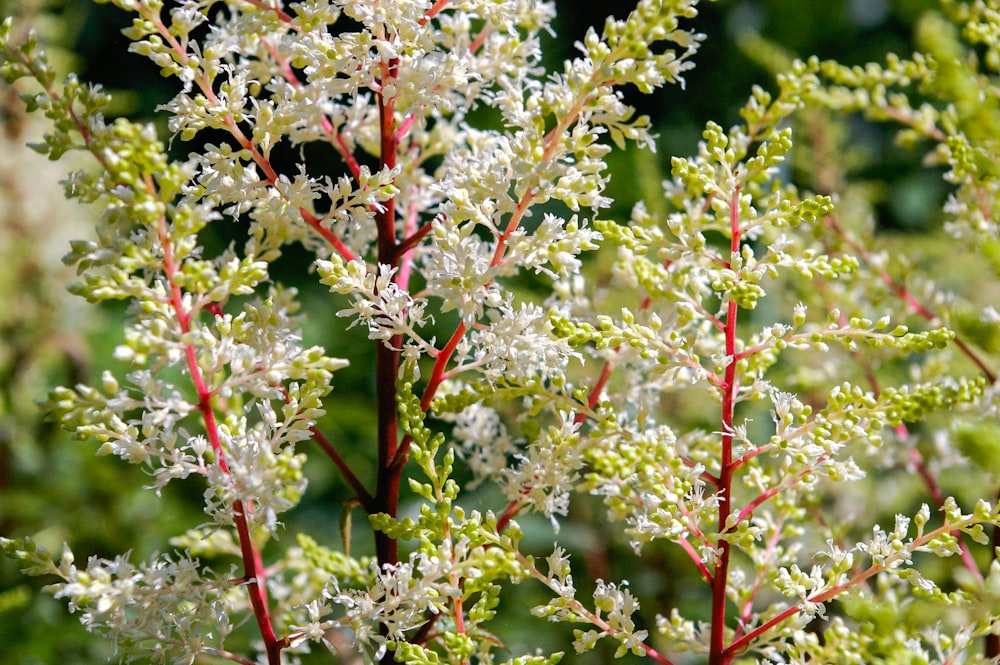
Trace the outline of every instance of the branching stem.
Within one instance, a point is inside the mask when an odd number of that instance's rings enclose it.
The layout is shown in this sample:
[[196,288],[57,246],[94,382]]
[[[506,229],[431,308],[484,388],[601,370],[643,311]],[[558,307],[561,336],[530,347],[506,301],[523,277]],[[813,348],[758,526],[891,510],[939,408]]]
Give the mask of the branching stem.
[[[233,517],[244,567],[244,576],[257,624],[263,640],[269,665],[280,665],[280,645],[273,628],[268,605],[265,574],[260,552],[253,540],[249,525],[249,506],[243,500],[236,500],[232,506]],[[207,384],[198,361],[195,346],[185,343],[184,348],[188,371],[198,397],[198,408],[202,415],[208,439],[223,471],[229,473],[212,402],[212,393]],[[182,335],[191,331],[192,312],[187,310],[184,304],[183,295],[176,278],[179,268],[174,261],[173,248],[166,217],[161,215],[158,227],[159,238],[163,253],[163,270],[170,287],[170,302]],[[148,176],[145,183],[149,195],[156,197],[156,192],[152,177]]]
[[[395,335],[386,343],[377,340],[375,351],[375,369],[377,416],[378,466],[374,504],[375,512],[385,513],[393,517],[397,515],[402,466],[396,459],[399,443],[396,386],[399,367],[399,349],[402,343],[401,336]],[[396,197],[385,202],[375,216],[377,234],[376,247],[378,263],[398,267],[396,228]],[[395,97],[378,92],[381,144],[381,168],[394,169],[396,165],[398,144],[395,113]],[[375,532],[376,553],[380,564],[395,564],[398,560],[398,542],[382,532]],[[398,60],[394,58],[382,61],[380,83],[382,91],[388,89],[397,77]],[[398,271],[393,278],[399,280]]]
[[[722,390],[722,446],[718,490],[718,531],[721,536],[726,532],[728,517],[732,509],[732,481],[735,468],[733,457],[733,420],[736,395],[738,391],[736,350],[738,305],[731,294],[727,306],[725,337],[725,352],[728,359]],[[731,546],[725,538],[720,538],[718,545],[718,560],[715,567],[712,585],[712,602],[709,665],[725,665],[728,661],[724,647],[728,577]],[[734,187],[729,206],[730,216],[731,258],[739,255],[741,242],[740,217],[740,185]]]

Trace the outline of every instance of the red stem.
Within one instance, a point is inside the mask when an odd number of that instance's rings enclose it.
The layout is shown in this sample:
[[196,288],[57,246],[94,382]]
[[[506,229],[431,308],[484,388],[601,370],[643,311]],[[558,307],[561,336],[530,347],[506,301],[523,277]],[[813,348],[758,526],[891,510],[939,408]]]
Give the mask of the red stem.
[[[397,282],[402,290],[409,291],[409,283],[414,263],[411,257],[406,257],[405,252],[402,248],[402,243],[396,245],[394,257],[401,263],[397,277]],[[419,215],[418,207],[415,202],[417,197],[415,195],[413,200],[408,207],[403,227],[402,237],[407,240],[412,239],[415,234]],[[409,245],[410,249],[416,245]]]
[[[397,516],[400,485],[403,465],[397,459],[398,441],[398,412],[396,400],[396,382],[398,374],[401,336],[397,335],[390,339],[387,344],[379,341],[375,350],[375,368],[377,415],[378,465],[374,505],[376,512],[383,512],[393,517]],[[381,92],[397,78],[398,59],[383,61],[378,96],[380,119],[381,147],[380,161],[383,168],[392,169],[396,166],[398,148],[394,107],[395,97],[387,97]],[[387,200],[375,216],[377,232],[377,255],[379,263],[396,267],[398,263],[395,221],[396,213],[396,199]],[[395,564],[398,560],[398,542],[382,532],[375,532],[376,555],[380,564]],[[398,272],[393,279],[398,280]]]
[[[719,558],[715,568],[711,587],[712,595],[709,665],[724,665],[729,661],[724,646],[730,544],[724,537],[728,515],[731,511],[732,482],[734,469],[733,458],[733,420],[735,400],[737,389],[736,330],[738,305],[730,294],[727,309],[725,336],[725,352],[729,359],[726,367],[722,395],[722,448],[718,490],[718,505]],[[741,237],[739,225],[740,186],[736,185],[730,203],[731,246],[730,250],[731,260],[739,255]]]
[[369,513],[374,512],[373,498],[346,462],[329,441],[314,425],[310,429],[316,442],[332,460],[348,484],[355,493],[362,507]]
[[[782,491],[793,485],[807,475],[815,471],[815,467],[811,467],[798,474],[794,479],[785,481],[768,489],[757,496],[740,511],[737,520],[737,524],[752,517],[752,514],[755,509]],[[825,455],[817,460],[817,466],[826,459]],[[733,464],[734,469],[742,463],[742,458]],[[735,525],[732,529],[728,529],[727,532],[735,530]]]
[[682,539],[677,542],[688,555],[697,568],[702,577],[711,585],[713,582],[713,573],[703,562],[692,544],[686,539]]
[[441,10],[449,4],[450,0],[436,0],[436,2],[430,7],[422,18],[418,22],[419,25],[423,26],[427,24],[427,22],[441,12]]
[[470,44],[469,48],[469,52],[474,54],[478,51],[486,40],[493,29],[492,23],[487,23],[482,29],[476,37]]
[[[597,403],[604,388],[610,377],[613,367],[611,361],[606,361],[596,382],[589,393],[587,405],[588,409],[592,410]],[[576,415],[574,422],[578,425],[584,422],[587,416],[587,412],[581,412]]]
[[238,655],[223,649],[211,649],[204,652],[212,655],[238,663],[241,665],[255,665],[255,663],[249,659]]
[[322,221],[304,208],[300,208],[299,211],[304,221],[311,227],[322,237],[330,243],[334,248],[345,260],[350,261],[356,258],[354,254],[340,239],[337,235],[322,225]]
[[[257,624],[263,639],[269,665],[280,665],[280,654],[281,646],[274,632],[269,612],[266,590],[265,574],[260,553],[252,539],[248,521],[249,507],[242,501],[236,501],[233,505],[233,521],[236,528],[244,567],[244,575]],[[229,473],[212,405],[212,393],[205,381],[193,344],[184,344],[185,356],[189,374],[198,396],[198,408],[202,415],[209,441],[223,471]],[[170,303],[182,334],[190,333],[192,313],[186,310],[183,303],[183,293],[175,278],[177,271],[165,216],[161,216],[158,225],[159,238],[163,253],[163,270],[170,287]],[[155,185],[151,176],[147,175],[145,181],[147,190],[151,196],[156,197]]]
[[437,356],[421,400],[421,409],[426,412],[429,408],[434,395],[444,378],[445,370],[450,359],[464,335],[466,328],[464,324],[460,322],[445,346]]
[[417,246],[423,238],[429,234],[433,227],[431,222],[427,222],[407,236],[397,247],[397,253],[401,255]]
[[524,503],[519,499],[515,499],[510,502],[497,522],[497,530],[498,534],[505,530],[511,520],[520,510]]
[[290,29],[301,31],[300,27],[292,23],[293,19],[289,14],[279,7],[275,7],[261,0],[244,0],[248,3],[260,9],[273,12],[281,21],[289,25]]

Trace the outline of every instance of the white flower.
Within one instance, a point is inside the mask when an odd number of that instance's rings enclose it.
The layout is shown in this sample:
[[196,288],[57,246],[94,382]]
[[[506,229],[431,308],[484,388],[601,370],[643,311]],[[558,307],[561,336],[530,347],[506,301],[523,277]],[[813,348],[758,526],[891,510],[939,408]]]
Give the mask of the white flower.
[[486,309],[500,306],[503,301],[502,292],[495,279],[500,270],[491,264],[494,250],[491,245],[472,233],[473,227],[468,224],[458,228],[435,219],[432,233],[433,243],[423,253],[423,270],[427,280],[427,290],[442,301],[441,312],[458,310],[466,327],[471,328],[474,322],[482,317]]
[[496,410],[474,403],[454,416],[454,428],[451,434],[459,444],[455,449],[458,456],[466,461],[474,477],[468,488],[473,489],[485,480],[498,477],[508,465],[510,459],[518,449]]
[[582,359],[582,355],[573,350],[565,340],[553,336],[547,315],[540,306],[522,302],[517,309],[509,299],[499,305],[491,315],[492,321],[485,327],[474,330],[467,335],[459,345],[456,356],[459,370],[475,370],[482,373],[491,384],[502,380],[513,383],[536,377],[546,380],[554,376],[564,376],[570,358]]
[[527,504],[551,519],[554,527],[559,528],[555,516],[567,514],[570,495],[583,462],[579,432],[579,425],[574,422],[573,414],[563,413],[561,427],[551,427],[543,431],[539,439],[529,445],[524,453],[516,456],[517,466],[504,470],[504,493],[508,500]]
[[135,567],[125,554],[112,560],[91,557],[85,571],[70,564],[64,566],[65,581],[51,586],[56,598],[67,598],[71,611],[81,612],[81,622],[91,631],[106,634],[123,654],[142,652],[161,655],[161,662],[170,657],[172,662],[192,662],[205,649],[222,647],[231,627],[223,594],[231,585],[199,567],[198,560],[154,554],[149,561]]

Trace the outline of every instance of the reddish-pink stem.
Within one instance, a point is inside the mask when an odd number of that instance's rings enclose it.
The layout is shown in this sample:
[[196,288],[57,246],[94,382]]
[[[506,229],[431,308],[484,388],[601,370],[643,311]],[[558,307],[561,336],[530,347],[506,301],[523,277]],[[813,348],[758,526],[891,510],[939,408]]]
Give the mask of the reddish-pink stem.
[[491,23],[487,23],[471,43],[469,47],[469,52],[473,54],[477,52],[483,45],[493,29],[493,25]]
[[346,260],[350,261],[356,258],[354,254],[341,240],[336,234],[323,226],[321,220],[304,208],[300,208],[299,211],[304,221],[333,246],[336,251]]
[[714,577],[712,572],[701,559],[694,547],[687,539],[682,539],[677,542],[687,554],[707,583],[712,584]]
[[438,15],[444,7],[446,7],[450,2],[450,0],[436,0],[432,6],[427,11],[421,19],[419,19],[418,24],[422,26],[426,25],[428,21]]
[[[412,257],[406,256],[405,252],[401,249],[402,244],[397,244],[394,255],[400,264],[397,282],[401,289],[409,291],[409,283],[414,263]],[[419,212],[414,196],[414,201],[408,207],[404,223],[402,237],[408,241],[416,234],[416,227],[418,220]]]
[[396,140],[399,141],[405,136],[415,121],[418,116],[414,113],[409,113],[400,124],[396,131]]
[[223,649],[217,649],[214,648],[210,649],[205,649],[205,652],[211,655],[238,663],[240,665],[255,665],[255,662],[247,658],[238,655]]
[[[611,376],[613,366],[611,362],[607,361],[602,368],[601,373],[591,390],[588,396],[587,409],[592,410],[600,399],[600,395]],[[574,422],[578,425],[582,423],[587,419],[587,412],[581,412],[576,415]]]
[[461,341],[466,331],[465,324],[460,322],[447,343],[437,356],[421,400],[421,407],[425,412],[430,408],[430,404],[436,391],[444,379],[445,370],[451,357]]
[[[723,665],[728,662],[724,646],[730,544],[724,537],[728,517],[731,511],[732,483],[734,470],[733,457],[733,420],[736,394],[738,390],[736,372],[736,344],[738,305],[731,294],[727,306],[725,337],[725,352],[728,358],[722,392],[722,445],[718,492],[718,509],[719,553],[711,588],[712,592],[711,625],[709,665]],[[733,259],[740,254],[741,234],[739,225],[740,189],[738,184],[734,189],[730,202],[730,226],[731,240],[730,255]]]
[[432,222],[427,222],[407,236],[398,245],[397,250],[397,254],[401,256],[417,246],[423,238],[429,234],[433,227]]
[[[460,322],[445,347],[441,350],[436,358],[431,374],[421,400],[421,407],[424,411],[428,410],[434,395],[445,377],[445,371],[450,360],[467,330],[464,322]],[[522,198],[502,234],[498,237],[496,247],[491,262],[491,267],[499,265],[506,251],[507,242],[519,225],[535,196],[533,192],[529,191]]]
[[[267,600],[264,569],[260,554],[251,536],[248,520],[249,506],[239,500],[233,503],[233,521],[236,528],[244,567],[244,575],[255,617],[264,643],[269,665],[279,665],[281,646],[273,630]],[[202,415],[209,441],[223,471],[229,473],[212,405],[212,393],[206,383],[197,358],[195,347],[191,344],[184,344],[185,357],[190,377],[198,397],[198,407]],[[170,288],[169,300],[182,334],[190,333],[192,314],[183,305],[183,293],[176,280],[177,269],[165,217],[160,216],[158,231],[163,255],[163,269]],[[156,196],[156,189],[151,176],[146,176],[146,188],[151,196]]]
[[497,532],[501,533],[505,530],[509,523],[520,510],[524,503],[519,499],[515,499],[510,502],[500,517],[497,522]]
[[273,12],[281,21],[289,25],[290,28],[297,31],[302,30],[299,26],[292,24],[293,19],[289,14],[279,7],[275,7],[261,0],[244,0],[250,4],[264,10]]

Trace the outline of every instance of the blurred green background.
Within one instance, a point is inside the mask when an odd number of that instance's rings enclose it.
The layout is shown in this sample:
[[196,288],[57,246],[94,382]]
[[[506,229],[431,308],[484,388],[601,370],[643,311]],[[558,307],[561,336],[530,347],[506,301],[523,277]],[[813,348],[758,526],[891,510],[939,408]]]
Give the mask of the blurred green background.
[[[61,201],[59,182],[69,166],[50,163],[22,146],[44,131],[44,120],[26,117],[13,90],[0,86],[0,399],[0,534],[11,537],[30,536],[52,549],[67,540],[79,555],[110,556],[131,549],[138,556],[169,549],[167,538],[201,522],[201,490],[173,484],[161,499],[140,489],[146,480],[139,470],[114,459],[96,459],[92,442],[80,442],[47,421],[35,403],[54,385],[97,381],[118,340],[122,311],[113,307],[90,307],[66,294],[64,286],[72,277],[58,261],[70,239],[87,236],[96,211]],[[753,84],[774,88],[763,62],[787,55],[832,58],[851,64],[882,60],[887,52],[910,54],[912,27],[933,0],[738,0],[704,4],[694,27],[708,36],[682,89],[674,86],[647,98],[628,92],[628,101],[653,118],[659,138],[656,158],[629,153],[613,155],[610,194],[617,202],[609,215],[625,221],[634,201],[655,189],[672,156],[692,154],[707,120],[732,125]],[[18,30],[31,24],[39,30],[59,68],[117,92],[114,113],[158,123],[165,138],[165,122],[154,109],[175,94],[175,81],[162,79],[148,60],[125,53],[129,42],[118,33],[131,19],[116,7],[80,1],[0,0],[0,11],[18,18]],[[86,634],[62,604],[39,591],[46,581],[23,578],[8,559],[0,560],[0,664],[35,665],[102,663],[113,660],[109,643]],[[933,238],[940,228],[939,205],[945,192],[940,180],[918,169],[918,158],[893,147],[889,134],[871,126],[857,127],[871,169],[864,176],[878,183],[878,225],[887,232],[901,232],[914,241]],[[684,603],[685,588],[674,588],[675,577],[662,572],[683,563],[664,548],[658,560],[634,559],[626,543],[603,532],[603,512],[598,503],[581,500],[559,537],[590,577],[627,578],[646,595]],[[359,442],[349,453],[363,469],[373,426],[369,363],[358,361],[336,377],[335,409],[321,425],[331,439]],[[301,527],[327,544],[339,545],[338,514],[348,492],[329,466],[317,456],[309,468],[310,486],[305,503],[285,519],[292,533]],[[322,319],[314,312],[331,312],[326,293],[293,269],[306,257],[288,253],[278,268],[281,281],[299,285],[310,321],[306,336],[336,355],[355,355],[362,337],[339,332],[343,323]],[[556,37],[545,40],[550,69],[574,54],[573,45],[591,25],[602,26],[605,11],[624,17],[632,3],[617,1],[594,3],[560,0]],[[563,631],[540,629],[526,610],[540,599],[539,590],[526,589],[520,606],[505,614],[505,633],[525,642],[512,651],[569,647]],[[551,541],[547,524],[524,520],[529,539],[537,532],[541,549]],[[597,652],[565,662],[606,662],[611,652]],[[354,547],[364,552],[371,539],[359,528]],[[179,155],[191,149],[176,139],[171,146]],[[485,507],[495,507],[488,494],[481,498]],[[331,662],[323,654],[309,662]]]

